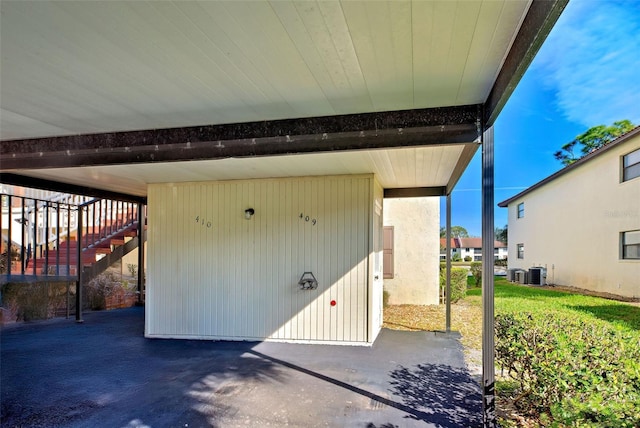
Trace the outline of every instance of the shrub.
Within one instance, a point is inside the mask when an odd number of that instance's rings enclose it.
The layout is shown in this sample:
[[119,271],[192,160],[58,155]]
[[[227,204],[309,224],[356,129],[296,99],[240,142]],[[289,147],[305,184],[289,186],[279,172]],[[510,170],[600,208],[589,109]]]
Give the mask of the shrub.
[[[451,302],[454,303],[466,297],[467,287],[467,269],[459,267],[451,267]],[[441,295],[445,296],[444,292],[446,288],[446,267],[440,267],[440,285]]]
[[29,321],[41,319],[46,319],[55,315],[56,310],[65,307],[67,283],[55,283],[37,282],[35,283],[6,283],[1,288],[3,302],[3,306],[7,308],[16,317],[16,321]]
[[497,266],[504,267],[506,268],[508,264],[508,262],[507,258],[503,259],[498,259],[494,260],[494,265]]
[[482,262],[472,262],[470,266],[472,275],[476,286],[480,288],[482,281]]
[[496,360],[511,378],[519,382],[521,393],[517,400],[519,405],[536,413],[549,413],[555,422],[572,426],[611,427],[640,427],[640,344],[632,333],[615,329],[603,322],[589,320],[548,312],[535,316],[529,313],[509,313],[496,315]]
[[92,279],[85,288],[87,292],[87,298],[90,309],[95,310],[101,310],[106,309],[106,298],[114,295],[118,293],[124,293],[124,288],[113,273],[103,273]]
[[453,262],[457,262],[462,261],[461,257],[458,253],[452,255],[452,260]]
[[383,290],[383,307],[385,308],[389,305],[389,301],[390,295],[388,291],[387,290]]
[[137,272],[138,266],[135,264],[127,264],[127,268],[130,274],[130,276],[134,277],[137,276]]
[[20,255],[18,249],[15,245],[9,245],[9,241],[5,241],[6,244],[2,246],[4,249],[0,255],[0,274],[8,273],[7,258],[7,252],[10,251],[10,260],[15,261],[20,259]]
[[470,256],[465,256],[464,259],[465,262],[470,262],[472,261],[472,257]]

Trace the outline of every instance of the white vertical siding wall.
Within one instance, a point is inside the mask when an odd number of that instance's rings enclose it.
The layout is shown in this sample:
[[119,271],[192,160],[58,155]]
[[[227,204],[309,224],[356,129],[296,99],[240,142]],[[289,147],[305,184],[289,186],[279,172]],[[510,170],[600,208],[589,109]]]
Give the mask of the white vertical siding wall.
[[[153,337],[254,340],[269,339],[279,340],[364,343],[368,341],[369,266],[373,176],[341,176],[239,181],[150,185],[148,195],[148,255],[146,336]],[[300,290],[297,283],[304,271],[312,271],[319,283],[318,289],[309,291]],[[256,212],[251,220],[244,219],[244,210],[252,207]]]

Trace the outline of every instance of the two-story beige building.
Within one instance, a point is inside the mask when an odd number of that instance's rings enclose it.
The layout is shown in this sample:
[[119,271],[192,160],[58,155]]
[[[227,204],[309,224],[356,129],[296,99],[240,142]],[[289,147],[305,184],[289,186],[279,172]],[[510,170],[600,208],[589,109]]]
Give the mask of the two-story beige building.
[[509,199],[502,202],[498,206],[508,208],[509,244],[509,268],[527,270],[532,267],[542,267],[547,269],[547,283],[572,286],[599,292],[605,292],[628,297],[640,297],[640,126]]

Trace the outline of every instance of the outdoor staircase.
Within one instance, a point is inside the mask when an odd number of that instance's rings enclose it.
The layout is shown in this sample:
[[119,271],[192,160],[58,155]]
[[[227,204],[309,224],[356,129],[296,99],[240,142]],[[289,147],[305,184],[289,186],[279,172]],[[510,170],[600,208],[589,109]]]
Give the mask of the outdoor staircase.
[[[58,195],[45,200],[25,196],[2,194],[3,205],[0,226],[2,233],[0,283],[11,283],[50,281],[72,282],[82,278],[83,284],[101,273],[139,245],[138,232],[140,218],[145,223],[145,216],[138,217],[139,205],[131,202],[102,199],[91,199],[70,195]],[[8,242],[12,242],[12,251],[8,252]],[[78,268],[79,259],[82,268]]]
[[[92,268],[105,256],[111,254],[126,243],[127,238],[132,238],[137,236],[138,221],[119,228],[114,232],[104,228],[97,233],[89,233],[86,229],[83,234],[82,261],[83,268],[88,272],[93,272],[93,276],[100,274],[103,270],[94,272]],[[78,253],[78,242],[75,236],[61,240],[57,248],[46,251],[44,255],[38,258],[28,260],[25,270],[28,273],[39,272],[60,275],[77,275]],[[15,266],[12,273],[17,274],[21,273],[20,266]],[[85,244],[89,241],[93,244]]]
[[[138,269],[136,303],[144,304],[143,258],[144,254],[143,246],[146,224],[145,208],[142,204],[128,201],[104,199],[93,199],[83,196],[63,194],[31,194],[20,189],[20,193],[0,193],[2,204],[0,219],[0,303],[5,289],[27,300],[33,295],[32,305],[25,303],[23,307],[37,308],[56,313],[62,310],[68,318],[73,311],[77,322],[82,322],[83,307],[89,307],[86,288],[92,280],[133,250],[138,249]],[[117,305],[126,304],[124,293],[121,289],[122,295],[116,294],[104,296],[107,307],[123,307]],[[9,319],[15,316],[14,309],[0,308],[0,323],[4,320],[7,311]],[[38,298],[47,303],[34,303]]]

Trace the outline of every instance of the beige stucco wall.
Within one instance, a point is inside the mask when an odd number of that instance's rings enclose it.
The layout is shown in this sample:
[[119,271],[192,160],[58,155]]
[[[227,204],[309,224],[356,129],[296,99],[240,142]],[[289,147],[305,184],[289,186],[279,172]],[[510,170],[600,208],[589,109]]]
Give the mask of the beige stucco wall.
[[[509,268],[528,268],[534,266],[546,266],[548,270],[547,282],[633,297],[640,297],[640,260],[620,260],[620,232],[640,229],[640,178],[621,183],[621,157],[640,147],[640,136],[636,136],[581,165],[570,172],[525,195],[509,205]],[[524,218],[517,219],[517,204],[525,202]],[[525,245],[524,259],[517,259],[517,246],[520,242]]]
[[384,199],[384,226],[394,226],[394,279],[384,279],[384,288],[389,294],[389,304],[439,304],[439,230],[440,210],[438,197],[426,197],[422,198],[412,198]]
[[[129,276],[129,271],[128,266],[129,264],[138,265],[138,249],[136,248],[122,258],[122,273]],[[147,250],[147,245],[145,241],[145,249],[145,255]],[[146,261],[145,259],[144,264],[146,268]],[[127,241],[132,238],[126,238]]]

